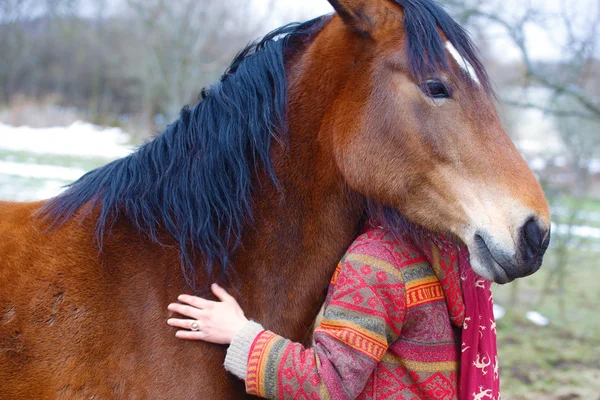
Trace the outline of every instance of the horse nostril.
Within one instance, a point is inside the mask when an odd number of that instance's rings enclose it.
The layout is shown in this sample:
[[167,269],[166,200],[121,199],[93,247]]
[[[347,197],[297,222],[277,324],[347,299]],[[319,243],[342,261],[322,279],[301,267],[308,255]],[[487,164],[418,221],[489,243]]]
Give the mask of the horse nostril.
[[521,231],[520,246],[523,253],[523,262],[534,272],[538,269],[541,264],[543,255],[549,244],[549,230],[541,227],[537,220],[534,218],[530,218],[523,227]]
[[542,245],[547,232],[547,230],[542,230],[537,222],[535,218],[530,218],[524,227],[524,235],[529,246],[531,246],[536,249],[539,249]]

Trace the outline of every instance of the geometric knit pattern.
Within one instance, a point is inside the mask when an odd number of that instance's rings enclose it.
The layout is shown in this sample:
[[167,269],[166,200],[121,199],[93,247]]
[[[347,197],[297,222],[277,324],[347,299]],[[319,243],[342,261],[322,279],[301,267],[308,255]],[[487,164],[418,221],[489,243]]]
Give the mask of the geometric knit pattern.
[[396,238],[384,229],[374,227],[357,238],[341,261],[331,281],[325,305],[324,319],[314,332],[314,346],[307,349],[269,331],[264,331],[257,336],[251,348],[247,364],[246,390],[250,394],[272,399],[424,399],[449,400],[458,398],[459,365],[461,350],[460,329],[465,321],[458,269],[458,258],[454,246],[437,245],[428,250],[421,249],[408,237]]

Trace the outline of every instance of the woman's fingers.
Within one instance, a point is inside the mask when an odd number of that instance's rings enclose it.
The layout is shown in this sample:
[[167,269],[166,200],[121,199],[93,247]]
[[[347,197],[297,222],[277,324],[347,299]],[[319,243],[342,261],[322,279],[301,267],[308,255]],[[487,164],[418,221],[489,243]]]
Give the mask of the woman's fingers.
[[202,310],[194,307],[177,303],[173,303],[168,305],[168,310],[195,319],[201,318],[202,314]]
[[179,296],[178,295],[178,300],[183,303],[185,303],[197,308],[204,309],[209,309],[213,307],[215,303],[215,302],[211,301],[195,296],[187,295],[183,294]]
[[196,324],[197,329],[202,330],[202,322],[194,319],[181,319],[171,318],[166,322],[171,326],[181,328],[194,331],[193,330],[192,324]]
[[231,301],[236,302],[234,298],[226,292],[226,290],[221,287],[216,283],[213,283],[211,286],[212,291],[218,299],[224,302],[229,301]]
[[206,333],[202,331],[191,331],[181,330],[176,332],[175,336],[180,339],[193,340],[205,340],[206,342],[207,337],[207,333]]

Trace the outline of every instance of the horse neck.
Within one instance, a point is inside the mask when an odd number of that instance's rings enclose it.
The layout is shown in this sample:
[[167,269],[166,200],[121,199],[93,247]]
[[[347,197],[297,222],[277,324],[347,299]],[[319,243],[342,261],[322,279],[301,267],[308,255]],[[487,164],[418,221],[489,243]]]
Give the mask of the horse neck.
[[294,340],[301,340],[309,332],[315,317],[323,302],[327,288],[336,266],[358,232],[362,208],[340,187],[340,195],[332,190],[319,191],[309,185],[300,185],[296,188],[284,187],[285,198],[281,199],[276,195],[269,200],[260,202],[255,225],[247,234],[241,250],[236,253],[233,262],[236,266],[235,281],[243,283],[240,296],[243,308],[249,317],[261,322],[265,327]]
[[[266,327],[293,340],[303,340],[311,332],[314,319],[323,302],[329,282],[336,266],[358,232],[364,206],[361,198],[347,188],[335,164],[328,132],[322,128],[327,105],[331,103],[337,90],[333,72],[319,74],[311,69],[324,70],[315,64],[309,49],[289,69],[290,94],[288,114],[289,138],[286,144],[273,150],[273,164],[281,186],[281,191],[269,185],[259,194],[254,227],[247,232],[242,249],[236,255],[237,274],[244,287],[242,304],[248,316],[262,322]],[[310,67],[306,66],[309,59]]]

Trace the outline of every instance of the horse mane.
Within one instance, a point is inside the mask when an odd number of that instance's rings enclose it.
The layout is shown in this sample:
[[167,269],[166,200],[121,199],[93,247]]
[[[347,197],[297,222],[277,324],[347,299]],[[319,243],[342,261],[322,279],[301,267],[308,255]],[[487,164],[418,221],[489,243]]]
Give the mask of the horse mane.
[[162,229],[177,242],[182,260],[182,270],[187,283],[195,287],[195,275],[190,250],[200,252],[205,257],[208,273],[212,274],[216,261],[225,269],[228,265],[230,254],[240,245],[243,226],[252,216],[252,180],[261,166],[274,184],[278,184],[270,159],[271,138],[280,139],[286,132],[287,83],[285,65],[286,53],[293,51],[302,41],[321,28],[325,19],[321,17],[302,23],[289,24],[272,31],[260,40],[252,43],[238,53],[219,81],[201,92],[201,101],[193,107],[183,107],[178,120],[169,125],[162,134],[138,148],[134,153],[89,172],[67,187],[66,191],[46,203],[39,213],[54,228],[60,227],[87,203],[92,203],[84,217],[98,207],[99,215],[96,226],[96,238],[101,249],[104,236],[118,215],[125,215],[137,230],[146,234],[153,242],[160,243],[159,233]]
[[[163,133],[128,156],[91,171],[67,187],[66,191],[46,203],[38,213],[54,228],[59,228],[88,203],[82,218],[98,208],[99,212],[95,233],[100,249],[105,234],[117,217],[124,214],[138,231],[145,233],[153,242],[160,243],[159,233],[165,231],[178,244],[184,277],[190,286],[196,287],[195,271],[192,262],[192,253],[199,252],[204,256],[208,274],[212,276],[215,264],[220,264],[223,273],[227,272],[230,255],[240,246],[243,227],[252,219],[252,182],[261,166],[276,188],[278,184],[270,159],[271,139],[283,140],[286,132],[287,81],[285,67],[286,57],[320,30],[331,17],[324,16],[306,22],[284,25],[243,49],[234,59],[219,81],[201,92],[201,101],[193,107],[184,107],[178,120],[168,126]],[[469,36],[438,4],[431,0],[394,0],[405,10],[404,22],[408,39],[407,53],[412,76],[420,80],[451,71],[444,45],[437,29],[441,29],[463,58],[471,64],[484,88],[489,89],[488,77]]]

